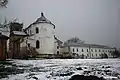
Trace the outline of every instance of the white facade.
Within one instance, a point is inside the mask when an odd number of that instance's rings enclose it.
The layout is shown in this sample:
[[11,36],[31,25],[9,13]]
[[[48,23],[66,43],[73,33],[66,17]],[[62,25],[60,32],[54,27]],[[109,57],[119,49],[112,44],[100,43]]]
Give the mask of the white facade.
[[97,47],[93,47],[83,46],[85,47],[81,46],[65,46],[61,48],[61,52],[64,56],[64,53],[68,52],[69,53],[73,55],[78,56],[80,58],[94,58],[92,59],[97,58],[103,58],[104,53],[106,55],[107,55],[108,58],[112,58],[113,57],[112,54],[115,50],[114,48],[105,48]]
[[109,58],[113,57],[112,54],[115,50],[116,49],[112,48],[102,45],[95,45],[87,44],[71,45],[68,46],[62,45],[62,41],[61,41],[55,37],[55,25],[53,24],[48,20],[47,20],[43,14],[44,13],[41,13],[41,17],[39,18],[33,23],[28,27],[25,30],[25,31],[29,36],[24,38],[24,42],[20,45],[23,47],[28,46],[26,47],[31,47],[35,48],[38,53],[41,54],[60,54],[64,55],[64,53],[69,53],[73,55],[77,56],[81,58],[102,58],[104,54],[105,55]]
[[41,17],[37,19],[37,21],[32,24],[27,28],[26,28],[25,32],[26,31],[29,36],[28,36],[22,44],[22,47],[26,45],[26,44],[30,46],[31,47],[37,48],[36,49],[36,51],[40,54],[54,54],[55,44],[54,45],[55,40],[54,37],[55,33],[54,29],[55,31],[55,25],[53,24],[44,17],[43,13],[41,13]]

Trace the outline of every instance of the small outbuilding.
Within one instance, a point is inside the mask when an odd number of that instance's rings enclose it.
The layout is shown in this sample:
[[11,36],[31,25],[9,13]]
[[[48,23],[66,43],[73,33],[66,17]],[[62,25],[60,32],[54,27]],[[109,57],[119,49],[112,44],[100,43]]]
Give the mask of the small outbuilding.
[[5,60],[7,55],[7,41],[9,37],[8,37],[4,35],[3,36],[1,32],[0,34],[0,60]]

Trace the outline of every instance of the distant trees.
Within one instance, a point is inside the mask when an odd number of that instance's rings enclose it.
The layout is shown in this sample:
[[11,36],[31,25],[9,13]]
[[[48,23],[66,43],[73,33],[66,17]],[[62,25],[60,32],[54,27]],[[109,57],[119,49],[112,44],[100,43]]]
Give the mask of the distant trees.
[[82,44],[85,42],[81,40],[77,37],[73,37],[69,39],[63,44],[69,44],[73,43]]
[[14,19],[8,22],[6,18],[6,16],[3,23],[0,23],[0,29],[1,27],[0,32],[10,32],[9,29],[10,24],[18,21],[16,20],[18,19]]
[[108,55],[106,53],[102,53],[104,54],[101,54],[101,58],[108,58]]
[[113,56],[116,57],[120,57],[120,53],[115,47],[115,51],[113,52],[112,53]]
[[3,23],[0,23],[0,33],[8,33],[9,31],[9,24],[6,19],[6,17]]

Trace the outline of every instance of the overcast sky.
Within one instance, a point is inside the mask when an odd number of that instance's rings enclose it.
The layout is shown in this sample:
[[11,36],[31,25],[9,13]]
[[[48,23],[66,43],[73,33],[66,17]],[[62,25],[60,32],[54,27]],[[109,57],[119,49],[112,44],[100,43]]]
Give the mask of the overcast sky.
[[64,41],[72,37],[76,36],[88,43],[100,44],[104,44],[109,46],[113,46],[120,47],[120,5],[120,0],[9,0],[9,2],[7,6],[7,8],[1,9],[0,10],[0,21],[3,22],[5,15],[7,19],[10,20],[17,18],[19,21],[24,23],[24,28],[26,27],[33,22],[39,17],[41,12],[44,12],[44,14],[48,20],[49,20],[56,25],[56,36],[60,39]]

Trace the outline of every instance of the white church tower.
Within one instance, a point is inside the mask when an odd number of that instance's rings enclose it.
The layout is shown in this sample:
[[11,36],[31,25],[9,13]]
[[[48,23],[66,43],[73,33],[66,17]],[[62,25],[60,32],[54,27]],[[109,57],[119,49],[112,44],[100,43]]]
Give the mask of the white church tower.
[[26,38],[25,45],[26,43],[28,47],[32,47],[36,48],[36,51],[41,55],[42,54],[49,55],[54,54],[54,50],[55,46],[54,44],[55,40],[54,38],[55,32],[55,25],[45,17],[43,13],[41,13],[41,17],[39,18],[33,23],[25,29],[25,32],[28,32],[26,33],[30,36]]

